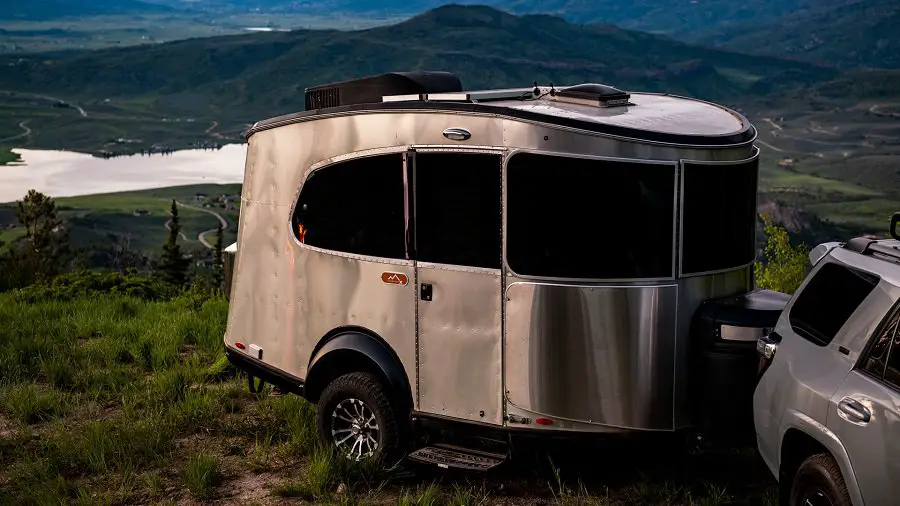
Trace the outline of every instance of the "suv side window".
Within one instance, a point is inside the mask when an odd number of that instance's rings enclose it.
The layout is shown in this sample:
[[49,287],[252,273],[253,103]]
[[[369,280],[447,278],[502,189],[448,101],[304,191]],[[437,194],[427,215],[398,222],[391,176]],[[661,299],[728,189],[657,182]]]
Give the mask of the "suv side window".
[[900,389],[900,334],[895,333],[892,340],[892,345],[890,348],[884,375],[884,381],[895,388]]
[[789,321],[794,332],[817,345],[826,346],[832,341],[841,328],[878,283],[879,278],[872,274],[838,264],[829,262],[821,267],[798,296],[790,312]]
[[862,364],[861,368],[875,377],[881,379],[885,373],[888,357],[888,353],[891,348],[891,343],[894,342],[900,320],[900,311],[895,309],[891,312],[889,317],[876,335],[872,338],[873,340]]
[[293,232],[299,241],[309,245],[334,251],[386,258],[406,259],[404,203],[405,195],[403,177],[403,155],[399,153],[353,159],[318,169],[309,175],[301,190],[292,220]]

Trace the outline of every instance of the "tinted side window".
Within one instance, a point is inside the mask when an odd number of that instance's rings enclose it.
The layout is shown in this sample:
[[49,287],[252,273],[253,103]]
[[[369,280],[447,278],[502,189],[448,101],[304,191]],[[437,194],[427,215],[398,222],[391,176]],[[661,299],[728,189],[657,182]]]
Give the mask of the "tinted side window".
[[793,330],[803,337],[817,344],[824,346],[830,343],[841,328],[866,297],[871,293],[878,281],[878,277],[868,273],[833,263],[827,263],[813,276],[797,298],[791,310],[789,320]]
[[884,374],[890,348],[896,334],[898,326],[900,322],[900,312],[895,310],[878,333],[873,337],[873,341],[861,368],[878,378],[882,378]]
[[499,155],[451,153],[415,153],[415,196],[416,250],[417,259],[425,262],[499,269],[501,264],[502,231],[501,226],[501,159]]
[[900,389],[900,334],[895,334],[893,340],[884,375],[884,381],[896,388]]
[[[302,188],[293,217],[293,229],[299,240],[309,245],[336,251],[372,256],[402,259],[406,257],[405,248],[404,188],[402,154],[391,154],[356,159],[325,167],[312,173]],[[300,235],[300,225],[305,232],[305,236]]]
[[683,179],[683,245],[682,272],[686,274],[719,270],[748,264],[754,259],[757,192],[758,158],[742,164],[728,165],[685,164]]
[[607,279],[622,278],[657,278],[673,276],[673,251],[675,165],[648,164],[521,153],[509,158],[507,174],[507,256],[510,268],[518,274],[550,277]]

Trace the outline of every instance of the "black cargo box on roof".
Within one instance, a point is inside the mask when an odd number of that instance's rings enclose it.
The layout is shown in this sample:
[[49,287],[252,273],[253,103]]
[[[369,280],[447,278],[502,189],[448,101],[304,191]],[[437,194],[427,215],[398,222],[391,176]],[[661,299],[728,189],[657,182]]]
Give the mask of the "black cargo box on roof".
[[382,97],[388,95],[399,95],[462,92],[462,85],[460,79],[450,72],[436,71],[413,71],[409,72],[394,72],[306,88],[305,93],[306,110],[311,110],[357,104],[382,102]]

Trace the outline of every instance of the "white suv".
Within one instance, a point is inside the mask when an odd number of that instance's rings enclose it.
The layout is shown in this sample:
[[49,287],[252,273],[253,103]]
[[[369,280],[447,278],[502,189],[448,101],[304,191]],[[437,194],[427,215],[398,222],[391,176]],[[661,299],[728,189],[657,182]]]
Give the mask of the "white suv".
[[779,481],[781,505],[900,505],[900,335],[898,331],[900,308],[900,239],[895,232],[898,216],[891,223],[892,240],[854,239],[844,244],[828,243],[816,247],[809,255],[814,267],[782,312],[773,332],[759,340],[760,374],[753,401],[754,419],[758,448],[764,461]]

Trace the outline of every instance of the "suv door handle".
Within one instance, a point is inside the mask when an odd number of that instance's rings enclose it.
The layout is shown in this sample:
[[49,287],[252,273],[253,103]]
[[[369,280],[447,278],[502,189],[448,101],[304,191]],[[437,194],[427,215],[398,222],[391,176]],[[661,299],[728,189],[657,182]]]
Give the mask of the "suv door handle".
[[857,400],[846,396],[838,405],[838,410],[842,417],[851,422],[866,424],[870,422],[871,418],[871,414],[870,410]]

